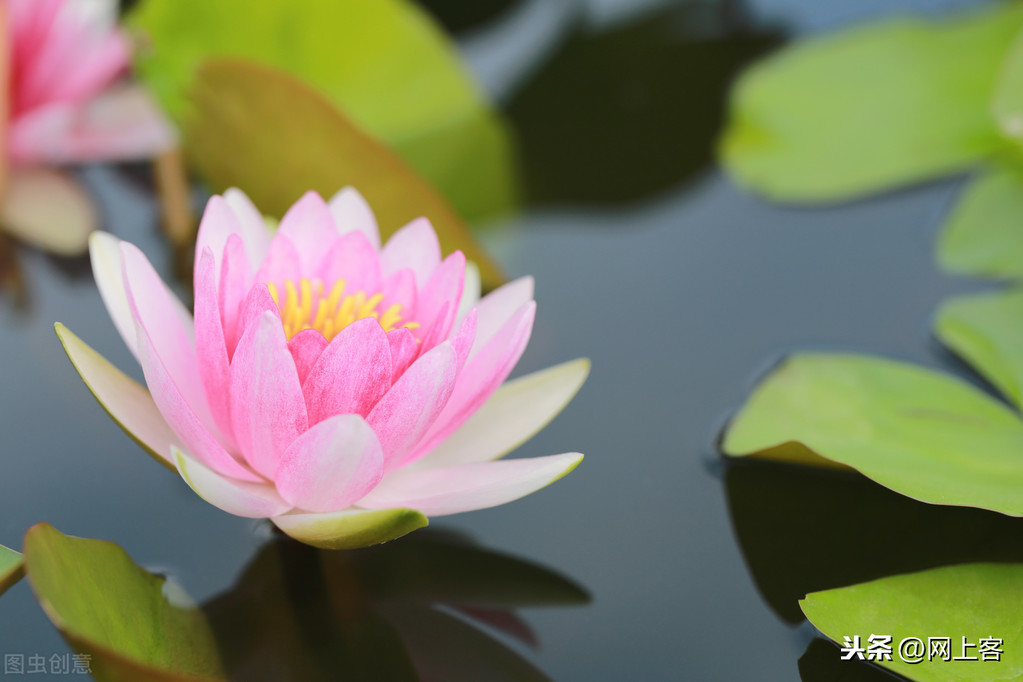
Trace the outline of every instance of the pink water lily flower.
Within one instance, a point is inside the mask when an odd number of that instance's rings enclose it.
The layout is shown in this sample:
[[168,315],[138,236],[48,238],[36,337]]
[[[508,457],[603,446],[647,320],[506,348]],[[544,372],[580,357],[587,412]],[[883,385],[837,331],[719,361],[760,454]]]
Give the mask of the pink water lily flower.
[[102,405],[139,443],[173,467],[202,498],[225,511],[244,517],[267,517],[291,537],[322,547],[353,547],[383,542],[426,524],[428,517],[485,508],[518,499],[558,479],[577,465],[583,455],[572,453],[529,459],[496,460],[538,431],[570,401],[588,374],[588,361],[576,360],[503,384],[529,341],[535,310],[532,279],[522,277],[479,299],[478,277],[459,251],[443,259],[437,237],[427,219],[414,220],[381,245],[375,218],[363,198],[349,187],[327,203],[316,193],[307,194],[285,214],[275,234],[244,194],[234,189],[210,200],[200,226],[196,249],[194,318],[172,294],[137,247],[100,232],[92,236],[90,249],[97,284],[115,325],[142,366],[149,392],[131,381],[59,324],[57,330],[73,363]]
[[175,133],[146,92],[139,87],[122,83],[130,61],[129,40],[116,26],[118,8],[116,0],[0,0],[0,35],[6,38],[5,58],[0,60],[0,77],[5,82],[3,108],[7,115],[0,117],[6,148],[0,166],[8,170],[0,208],[0,222],[7,231],[60,254],[83,253],[97,218],[90,202],[71,178],[48,167],[54,165],[92,161],[134,160],[148,158],[175,145]]

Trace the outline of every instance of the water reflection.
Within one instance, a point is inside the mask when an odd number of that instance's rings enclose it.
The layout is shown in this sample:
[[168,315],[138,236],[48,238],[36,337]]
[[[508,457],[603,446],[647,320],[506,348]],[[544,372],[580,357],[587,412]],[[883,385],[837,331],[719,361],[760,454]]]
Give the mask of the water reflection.
[[858,661],[843,661],[838,648],[828,641],[821,639],[814,639],[798,662],[798,666],[801,682],[892,682],[903,678],[871,664]]
[[683,3],[631,22],[594,32],[580,22],[573,34],[509,102],[506,111],[517,132],[527,200],[541,204],[572,202],[604,205],[629,202],[653,196],[709,168],[723,117],[727,88],[739,68],[781,41],[777,32],[752,27],[739,2]]
[[808,593],[941,566],[973,562],[1023,562],[1023,520],[979,509],[924,504],[891,491],[856,473],[755,461],[736,461],[726,467],[725,481],[733,526],[748,567],[761,594],[778,616],[792,624],[804,620],[797,602]]
[[588,593],[573,581],[539,565],[476,546],[464,537],[426,529],[397,542],[369,549],[343,552],[318,550],[278,536],[263,546],[230,590],[208,601],[203,608],[212,623],[231,679],[315,682],[319,680],[433,680],[449,682],[489,680],[548,680],[547,676],[516,650],[537,643],[534,633],[513,609],[535,606],[574,606],[588,603]]

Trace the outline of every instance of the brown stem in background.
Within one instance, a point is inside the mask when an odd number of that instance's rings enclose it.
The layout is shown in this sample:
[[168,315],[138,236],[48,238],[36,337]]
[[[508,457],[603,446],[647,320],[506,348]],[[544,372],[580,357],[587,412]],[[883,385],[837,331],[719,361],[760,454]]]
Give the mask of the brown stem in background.
[[174,250],[176,274],[185,281],[190,281],[191,261],[191,246],[194,242],[196,231],[196,217],[190,204],[190,187],[182,153],[178,147],[159,154],[154,161],[154,172],[157,192],[161,207],[161,224]]

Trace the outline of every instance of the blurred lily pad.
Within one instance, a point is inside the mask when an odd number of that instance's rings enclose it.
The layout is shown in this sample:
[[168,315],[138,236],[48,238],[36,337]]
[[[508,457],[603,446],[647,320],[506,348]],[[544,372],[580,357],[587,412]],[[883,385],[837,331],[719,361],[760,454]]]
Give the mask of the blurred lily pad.
[[28,531],[25,538],[25,568],[40,604],[70,645],[78,651],[91,656],[91,671],[98,680],[125,681],[197,682],[220,679],[219,660],[211,630],[203,615],[175,585],[138,567],[121,548],[109,542],[69,537],[46,524],[39,524]]
[[[367,134],[388,144],[439,188],[469,220],[509,211],[515,203],[515,176],[510,145],[503,123],[471,80],[451,42],[425,12],[406,0],[380,0],[361,2],[266,0],[246,4],[242,12],[233,0],[145,0],[130,14],[129,23],[147,38],[148,48],[139,51],[136,63],[140,76],[152,87],[170,113],[180,121],[188,111],[187,94],[197,70],[210,58],[230,57],[250,59],[283,70],[321,92]],[[260,136],[270,135],[274,128],[265,128]]]
[[[870,635],[880,634],[892,636],[892,660],[877,663],[918,682],[970,682],[974,680],[1023,680],[1023,650],[1011,644],[1023,640],[1023,621],[1018,617],[1023,608],[1023,564],[965,564],[879,579],[871,582],[811,594],[800,603],[809,620],[823,633],[843,645],[846,637],[859,636],[864,649]],[[898,654],[899,643],[910,637],[920,638],[926,648],[929,637],[951,637],[950,656],[970,656],[979,659],[971,661],[927,660],[926,649],[922,661],[907,664]],[[1002,640],[993,646],[1001,650],[998,660],[981,660],[980,640]],[[973,648],[963,646],[963,639]]]
[[415,217],[427,216],[435,226],[445,253],[459,248],[478,265],[485,288],[500,285],[503,276],[447,201],[391,151],[360,131],[338,109],[312,89],[282,71],[251,62],[235,60],[214,60],[199,68],[191,94],[191,112],[185,120],[185,145],[192,162],[217,192],[236,185],[250,195],[263,212],[279,216],[307,190],[313,189],[328,197],[345,185],[355,185],[373,207],[384,238]]
[[991,102],[1002,62],[1023,22],[1023,5],[1005,2],[972,14],[942,20],[901,18],[797,43],[746,71],[733,91],[730,122],[719,151],[724,163],[740,182],[775,200],[808,202],[850,199],[903,184],[930,179],[969,167],[1006,145],[991,114]]
[[1008,278],[1023,278],[1023,168],[1007,160],[980,168],[970,179],[944,225],[938,243],[938,259],[943,267],[952,273]]
[[936,504],[974,506],[1023,517],[1023,422],[1015,411],[980,390],[947,374],[906,363],[859,355],[805,353],[792,356],[762,382],[727,429],[721,449],[730,456],[745,456],[796,441],[820,456],[850,466],[883,485],[915,499]]
[[427,9],[431,15],[447,29],[456,33],[480,26],[496,19],[517,4],[518,0],[475,0],[468,2],[461,0],[418,0],[418,4]]
[[[778,616],[793,625],[805,619],[797,603],[808,593],[941,566],[973,562],[1023,562],[1023,520],[975,508],[924,504],[877,485],[858,473],[743,459],[729,462],[724,478],[734,532],[756,587],[766,602]],[[815,679],[830,680],[825,674]]]
[[[943,343],[959,355],[1002,392],[1018,407],[1023,407],[1023,288],[954,298],[943,304],[939,311],[935,325],[936,333]],[[1023,223],[1020,227],[1023,234]]]
[[[397,543],[344,552],[320,550],[282,538],[264,545],[232,589],[207,602],[203,608],[214,628],[232,678],[311,682],[338,679],[342,671],[344,680],[444,680],[448,682],[487,680],[547,680],[544,674],[499,639],[486,632],[489,621],[477,622],[462,605],[487,605],[508,612],[517,606],[586,603],[588,595],[571,581],[543,567],[471,545],[465,541],[427,530]],[[454,618],[448,610],[459,609],[462,615]]]
[[644,199],[676,186],[706,169],[713,159],[714,139],[720,132],[730,80],[742,66],[780,41],[780,36],[770,32],[753,32],[744,13],[722,8],[719,3],[683,3],[628,23],[598,30],[582,24],[508,103],[508,115],[517,132],[527,201],[542,204],[573,202],[605,205]]
[[24,574],[22,556],[21,554],[4,546],[0,545],[0,595],[20,580]]

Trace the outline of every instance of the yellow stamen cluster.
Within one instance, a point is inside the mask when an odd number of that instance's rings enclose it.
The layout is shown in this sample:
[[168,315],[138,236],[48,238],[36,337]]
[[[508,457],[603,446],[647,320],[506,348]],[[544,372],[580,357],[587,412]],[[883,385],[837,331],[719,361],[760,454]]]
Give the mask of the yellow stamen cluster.
[[400,304],[393,304],[381,313],[377,308],[385,297],[380,292],[368,298],[365,292],[359,291],[348,295],[344,293],[346,282],[338,279],[327,294],[322,281],[303,278],[296,282],[289,280],[284,283],[285,290],[283,300],[275,283],[267,283],[268,289],[279,310],[286,336],[289,340],[304,329],[316,329],[329,341],[346,326],[358,320],[369,317],[376,318],[385,332],[402,326],[413,329],[419,326],[416,322],[402,322]]

